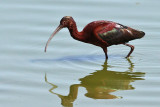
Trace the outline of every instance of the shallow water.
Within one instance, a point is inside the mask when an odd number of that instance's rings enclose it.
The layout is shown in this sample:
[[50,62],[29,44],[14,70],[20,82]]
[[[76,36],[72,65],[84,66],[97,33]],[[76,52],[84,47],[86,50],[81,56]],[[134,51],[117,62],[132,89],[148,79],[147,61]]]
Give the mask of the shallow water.
[[[0,2],[0,11],[1,15],[0,22],[0,46],[1,52],[0,59],[0,107],[51,107],[63,107],[61,106],[76,107],[104,107],[108,106],[113,107],[129,107],[158,107],[160,104],[160,70],[160,48],[159,50],[160,43],[160,35],[159,31],[160,27],[159,11],[160,7],[160,1],[156,0],[120,0],[77,0],[79,1],[71,0],[23,0],[6,0]],[[47,53],[44,53],[44,46],[50,35],[58,25],[61,18],[66,15],[73,16],[77,24],[79,31],[88,23],[95,20],[111,20],[144,31],[146,34],[144,38],[132,41],[129,43],[135,46],[135,50],[128,61],[125,57],[130,49],[124,45],[112,46],[108,48],[108,53],[109,57],[108,62],[104,60],[104,54],[101,48],[74,40],[70,35],[67,29],[61,30],[53,39],[49,45]]]

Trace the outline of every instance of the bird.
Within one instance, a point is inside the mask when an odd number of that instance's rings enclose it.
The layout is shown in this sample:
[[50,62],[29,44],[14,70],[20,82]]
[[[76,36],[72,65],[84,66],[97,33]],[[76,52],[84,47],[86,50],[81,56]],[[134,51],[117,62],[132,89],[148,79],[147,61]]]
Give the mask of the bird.
[[93,45],[98,46],[102,48],[105,54],[105,58],[108,59],[107,48],[108,47],[113,45],[117,45],[122,44],[127,46],[130,47],[130,50],[126,58],[129,58],[134,49],[134,46],[127,43],[130,41],[135,39],[139,39],[143,37],[145,34],[143,31],[137,30],[127,26],[122,25],[122,24],[111,21],[104,20],[100,20],[91,22],[85,26],[83,30],[80,33],[77,29],[77,27],[76,23],[72,17],[73,16],[64,16],[60,21],[60,23],[58,27],[56,29],[51,35],[46,44],[45,49],[45,53],[47,50],[47,48],[49,43],[56,33],[60,31],[63,28],[68,28],[69,31],[71,36],[73,37],[73,39],[86,43],[92,44]]

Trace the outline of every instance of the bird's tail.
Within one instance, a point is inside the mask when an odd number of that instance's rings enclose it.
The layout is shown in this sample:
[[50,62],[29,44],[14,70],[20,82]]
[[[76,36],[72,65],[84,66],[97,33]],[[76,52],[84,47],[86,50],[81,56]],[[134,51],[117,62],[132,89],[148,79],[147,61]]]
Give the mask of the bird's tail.
[[130,28],[127,29],[131,32],[131,33],[134,39],[139,39],[143,37],[144,37],[145,33],[142,31],[137,30]]

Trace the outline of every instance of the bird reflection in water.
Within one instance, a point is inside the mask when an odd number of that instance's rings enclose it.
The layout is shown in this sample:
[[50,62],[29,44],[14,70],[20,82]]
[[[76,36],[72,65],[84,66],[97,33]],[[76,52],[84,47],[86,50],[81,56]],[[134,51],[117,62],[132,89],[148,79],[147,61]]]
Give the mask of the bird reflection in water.
[[73,107],[73,103],[77,98],[78,93],[78,89],[79,87],[83,87],[86,88],[87,92],[85,95],[87,97],[95,99],[111,99],[122,98],[122,97],[114,95],[113,96],[113,92],[120,90],[131,90],[135,89],[130,83],[135,81],[138,80],[144,80],[143,78],[145,74],[146,73],[138,72],[132,72],[134,67],[134,65],[128,58],[129,65],[130,65],[127,70],[123,72],[108,70],[109,68],[114,68],[112,65],[112,67],[109,64],[108,66],[107,59],[102,66],[104,68],[101,70],[96,70],[96,72],[91,73],[91,74],[79,79],[82,82],[79,84],[74,84],[70,86],[70,91],[68,95],[66,96],[53,92],[54,89],[58,87],[52,83],[48,82],[47,77],[45,74],[45,79],[46,83],[50,84],[53,87],[48,91],[51,92],[53,94],[57,95],[61,100],[61,104],[64,106]]

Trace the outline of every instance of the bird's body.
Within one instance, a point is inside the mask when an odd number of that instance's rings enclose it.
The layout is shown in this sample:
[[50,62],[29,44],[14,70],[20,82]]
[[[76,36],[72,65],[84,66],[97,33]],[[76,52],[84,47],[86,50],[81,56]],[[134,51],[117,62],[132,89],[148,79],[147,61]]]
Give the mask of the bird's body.
[[73,18],[69,16],[66,16],[61,19],[59,27],[57,28],[48,41],[45,48],[45,52],[49,42],[52,38],[61,28],[66,27],[69,29],[71,36],[75,39],[83,42],[92,44],[98,46],[102,48],[105,54],[107,60],[108,57],[107,52],[107,47],[111,46],[112,45],[124,44],[125,45],[131,47],[131,50],[127,56],[128,58],[134,49],[134,46],[127,44],[126,43],[130,41],[135,39],[142,38],[145,34],[144,32],[140,31],[134,29],[111,21],[107,21],[103,20],[97,21],[92,22],[85,26],[83,30],[80,32],[78,32],[77,28],[76,23]]

